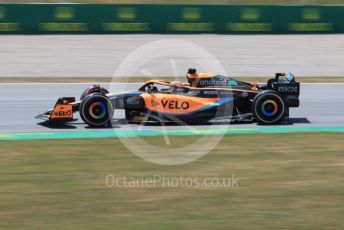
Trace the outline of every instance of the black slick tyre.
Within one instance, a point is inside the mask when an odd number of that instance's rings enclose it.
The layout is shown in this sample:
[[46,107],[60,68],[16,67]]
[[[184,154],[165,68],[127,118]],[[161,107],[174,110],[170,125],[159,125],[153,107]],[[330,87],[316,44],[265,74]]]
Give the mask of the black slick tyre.
[[79,110],[81,119],[87,124],[92,127],[104,127],[110,124],[114,113],[114,108],[110,100],[107,96],[97,93],[93,94],[91,94],[87,95],[81,103],[80,105],[80,109]]
[[255,97],[252,104],[253,116],[257,121],[260,124],[273,124],[280,123],[285,117],[287,109],[284,101],[282,97],[276,92],[271,90],[267,90],[260,93]]

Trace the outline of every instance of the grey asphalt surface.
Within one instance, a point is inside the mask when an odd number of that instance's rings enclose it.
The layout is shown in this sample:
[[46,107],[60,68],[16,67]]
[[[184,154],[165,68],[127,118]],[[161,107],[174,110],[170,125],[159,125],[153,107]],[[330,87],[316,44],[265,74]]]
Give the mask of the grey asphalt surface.
[[[197,53],[192,45],[181,46],[177,40],[186,41],[203,49],[211,54],[223,67],[226,73],[233,76],[271,76],[276,72],[292,72],[297,76],[344,76],[344,35],[211,35],[135,35],[50,35],[34,36],[26,35],[0,36],[0,76],[11,77],[112,77],[120,64],[128,55],[149,42],[166,40],[163,46],[156,44],[145,49],[143,53],[130,62],[129,68],[137,68],[140,61],[144,60],[144,65],[134,71],[132,76],[172,76],[177,75],[184,76],[186,69],[191,66],[201,68],[198,64],[213,61],[209,56]],[[210,68],[210,65],[203,65],[204,68]],[[180,57],[175,57],[174,50]],[[206,71],[214,71],[209,69],[202,69]]]
[[[58,97],[63,96],[72,96],[79,97],[82,91],[91,84],[0,84],[0,132],[41,132],[54,131],[77,130],[82,130],[88,128],[79,121],[71,123],[71,126],[54,129],[37,124],[42,121],[33,118],[38,114],[52,108]],[[290,115],[293,126],[335,126],[344,125],[344,84],[302,84],[300,100],[301,104],[300,108],[292,108]],[[160,127],[158,126],[147,126],[129,125],[127,124],[116,127],[116,129],[159,129],[163,128],[172,129],[185,129],[185,127],[177,126]],[[140,85],[138,84],[120,85],[116,84],[111,86],[111,91],[135,89]],[[256,124],[231,124],[230,128],[247,128],[256,127]],[[191,129],[208,128],[222,128],[227,126],[215,124],[210,126],[192,126]],[[119,118],[123,117],[123,113],[119,112],[114,115]],[[103,85],[109,89],[109,85]]]

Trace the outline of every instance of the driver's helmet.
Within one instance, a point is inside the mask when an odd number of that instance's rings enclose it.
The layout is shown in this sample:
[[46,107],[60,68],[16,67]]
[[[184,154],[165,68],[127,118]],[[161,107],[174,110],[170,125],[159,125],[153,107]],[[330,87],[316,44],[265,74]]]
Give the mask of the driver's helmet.
[[214,73],[209,72],[203,73],[196,74],[198,73],[196,73],[196,69],[192,68],[189,68],[188,71],[187,75],[186,75],[188,82],[190,85],[191,86],[195,86],[197,85],[197,81],[202,78],[210,78],[214,76],[215,76]]
[[190,85],[196,80],[197,76],[196,72],[197,72],[195,68],[189,68],[186,76],[187,78],[187,80]]
[[295,76],[290,72],[285,75],[285,80],[287,80],[289,82],[293,82],[295,78]]

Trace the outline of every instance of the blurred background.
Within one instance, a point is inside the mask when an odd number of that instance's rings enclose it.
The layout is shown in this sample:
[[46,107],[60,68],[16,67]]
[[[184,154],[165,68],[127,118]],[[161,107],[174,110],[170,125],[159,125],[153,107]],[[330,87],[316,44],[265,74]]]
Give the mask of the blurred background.
[[[344,60],[344,49],[342,32],[344,34],[344,1],[318,1],[314,0],[294,1],[281,0],[214,1],[100,1],[84,1],[91,4],[74,4],[70,1],[63,2],[45,1],[41,3],[27,4],[32,1],[11,1],[0,3],[0,33],[9,36],[0,36],[0,48],[4,54],[0,60],[0,76],[5,77],[111,77],[121,62],[132,52],[141,46],[153,41],[168,39],[181,39],[202,47],[213,55],[224,67],[226,74],[242,77],[265,77],[280,71],[293,71],[297,76],[308,77],[337,77],[344,76],[344,70],[341,64]],[[150,69],[135,72],[135,77],[168,77],[176,75],[184,76],[187,66],[185,62],[175,59],[173,68],[169,57],[163,57],[158,60],[147,60],[146,67]],[[203,57],[193,57],[191,52],[187,53],[188,58],[196,60]]]

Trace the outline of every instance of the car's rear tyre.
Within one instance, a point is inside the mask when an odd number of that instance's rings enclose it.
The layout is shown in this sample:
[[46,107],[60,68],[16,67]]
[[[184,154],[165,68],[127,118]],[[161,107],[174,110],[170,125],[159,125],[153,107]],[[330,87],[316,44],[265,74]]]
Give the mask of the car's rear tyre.
[[79,110],[81,119],[87,124],[92,127],[103,127],[109,125],[111,125],[111,121],[113,116],[114,110],[113,106],[109,98],[104,95],[97,93],[95,94],[91,94],[86,96],[80,105],[80,109]]
[[276,92],[271,90],[267,90],[262,92],[255,97],[252,104],[253,115],[257,122],[261,124],[275,124],[281,122],[285,117],[287,109],[284,101],[282,97]]
[[99,85],[93,85],[92,87],[85,89],[80,98],[80,100],[82,100],[88,95],[95,93],[103,94],[104,95],[109,93],[109,91],[108,90],[104,88]]

